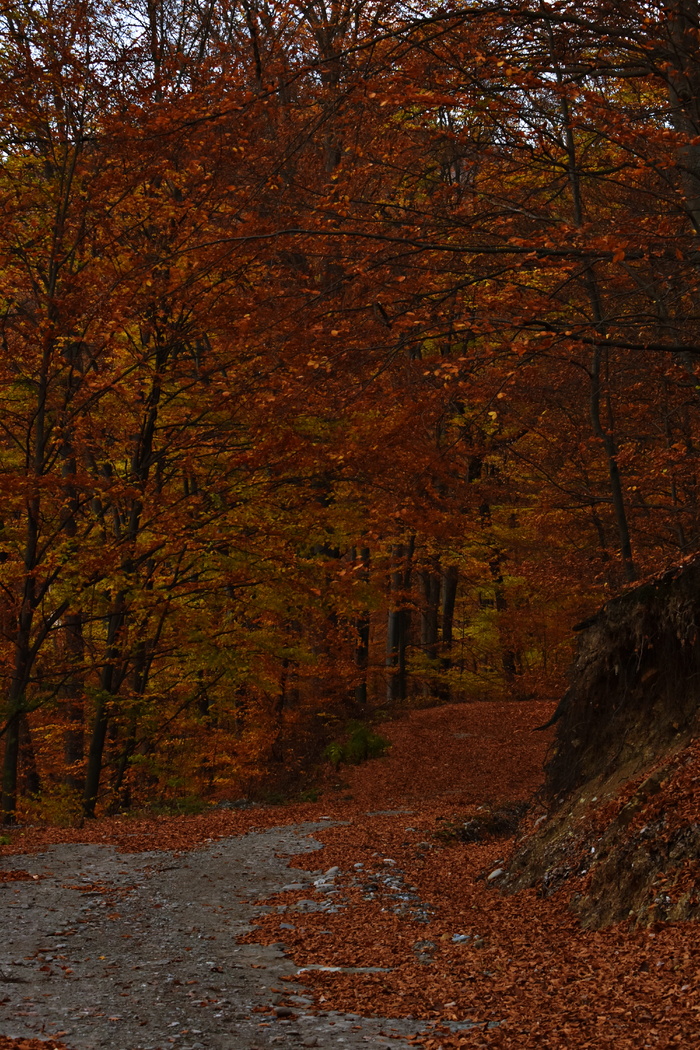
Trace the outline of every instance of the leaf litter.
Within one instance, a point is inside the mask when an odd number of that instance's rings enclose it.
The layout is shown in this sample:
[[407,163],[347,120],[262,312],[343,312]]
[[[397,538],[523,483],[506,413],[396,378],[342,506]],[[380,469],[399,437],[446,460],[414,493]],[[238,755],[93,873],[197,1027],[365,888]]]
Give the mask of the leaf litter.
[[[319,1011],[338,1010],[364,1016],[425,1019],[436,1026],[430,1033],[410,1040],[431,1050],[465,1047],[639,1048],[700,1045],[700,952],[695,923],[674,922],[638,929],[622,922],[601,930],[583,930],[570,909],[568,891],[544,897],[529,889],[512,896],[501,895],[494,873],[506,868],[516,840],[486,833],[482,841],[461,841],[452,831],[483,814],[528,801],[530,825],[539,811],[536,795],[551,734],[532,732],[552,714],[552,704],[489,702],[411,711],[404,719],[381,726],[393,746],[385,757],[329,774],[320,802],[232,811],[223,809],[192,817],[100,820],[80,828],[28,828],[18,830],[2,854],[25,854],[59,842],[108,842],[122,851],[185,850],[242,832],[327,818],[328,826],[315,833],[324,849],[292,858],[291,867],[327,872],[312,888],[291,888],[263,902],[272,910],[256,918],[256,929],[244,939],[263,944],[284,943]],[[36,1050],[34,1041],[4,1041],[0,1050]]]

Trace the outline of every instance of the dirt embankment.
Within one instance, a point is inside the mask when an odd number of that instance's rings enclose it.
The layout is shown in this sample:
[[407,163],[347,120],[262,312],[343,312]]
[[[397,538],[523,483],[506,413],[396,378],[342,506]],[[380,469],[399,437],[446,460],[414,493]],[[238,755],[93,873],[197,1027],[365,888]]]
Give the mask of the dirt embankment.
[[697,889],[700,873],[700,672],[700,558],[695,558],[607,603],[598,614],[582,625],[578,652],[571,671],[570,687],[556,712],[556,740],[547,765],[543,795],[549,814],[532,822],[509,866],[507,888],[512,891],[535,886],[544,897],[563,890],[585,926],[598,927],[629,917],[642,926],[658,920],[696,919],[700,914],[700,898]]

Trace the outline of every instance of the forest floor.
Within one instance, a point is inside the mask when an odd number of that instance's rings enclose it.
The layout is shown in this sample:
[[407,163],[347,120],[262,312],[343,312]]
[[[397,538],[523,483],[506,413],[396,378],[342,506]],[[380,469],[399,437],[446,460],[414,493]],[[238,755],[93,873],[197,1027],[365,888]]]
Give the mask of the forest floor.
[[318,802],[237,810],[216,809],[195,817],[103,820],[81,828],[18,828],[0,851],[0,1050],[93,1050],[267,1050],[305,1047],[383,1050],[412,1043],[429,1048],[490,1047],[626,1048],[700,1046],[700,944],[695,923],[671,923],[638,930],[621,923],[602,931],[583,931],[562,896],[538,897],[532,890],[506,897],[499,892],[497,870],[507,866],[512,837],[465,844],[453,834],[467,819],[494,807],[530,800],[529,822],[539,815],[535,796],[550,735],[531,731],[549,718],[551,703],[475,703],[414,711],[381,729],[393,744],[387,756],[331,774]]

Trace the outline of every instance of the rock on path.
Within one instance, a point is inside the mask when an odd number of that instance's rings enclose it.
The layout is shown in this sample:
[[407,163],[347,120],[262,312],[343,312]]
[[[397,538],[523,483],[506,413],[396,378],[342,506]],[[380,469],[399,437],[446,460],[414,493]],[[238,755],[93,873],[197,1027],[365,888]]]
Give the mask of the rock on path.
[[[278,892],[292,880],[285,858],[321,848],[312,833],[326,823],[277,828],[224,839],[184,854],[157,852],[121,854],[108,845],[57,845],[38,855],[8,857],[0,863],[0,871],[21,868],[31,879],[0,883],[0,1033],[14,1038],[59,1036],[73,1050],[247,1050],[317,1048],[321,1050],[378,1050],[397,1045],[394,1040],[426,1030],[425,1022],[328,1013],[315,1015],[301,985],[281,980],[298,972],[281,945],[263,946],[237,943],[240,936],[251,929],[251,920],[261,909],[253,902]],[[320,871],[302,875],[294,871],[294,882],[312,886]],[[294,1015],[280,1005],[283,1001],[294,1005]]]

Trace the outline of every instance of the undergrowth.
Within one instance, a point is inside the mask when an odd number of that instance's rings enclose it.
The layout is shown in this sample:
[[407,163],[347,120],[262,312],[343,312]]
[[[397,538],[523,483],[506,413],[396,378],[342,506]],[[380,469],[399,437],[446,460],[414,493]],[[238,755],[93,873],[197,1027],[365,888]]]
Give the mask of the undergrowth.
[[369,726],[362,722],[356,721],[350,721],[347,727],[347,737],[345,741],[333,741],[325,748],[323,755],[336,770],[343,763],[349,765],[357,765],[369,759],[379,757],[385,754],[390,745],[389,740],[377,733]]

